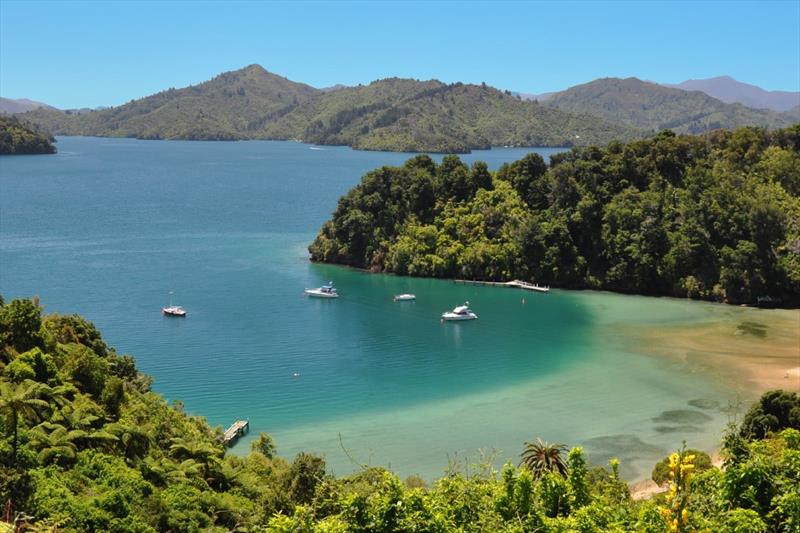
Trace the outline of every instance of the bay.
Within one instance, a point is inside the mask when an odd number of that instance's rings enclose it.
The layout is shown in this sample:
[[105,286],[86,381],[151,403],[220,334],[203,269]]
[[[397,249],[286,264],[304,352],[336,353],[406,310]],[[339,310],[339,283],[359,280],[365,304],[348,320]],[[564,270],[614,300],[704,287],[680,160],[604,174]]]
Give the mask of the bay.
[[[663,357],[633,333],[651,327],[715,324],[733,332],[743,320],[793,319],[793,312],[764,312],[674,300],[564,291],[536,295],[509,289],[464,286],[445,281],[372,274],[308,261],[306,248],[343,195],[372,167],[401,164],[410,154],[356,151],[342,147],[316,147],[294,142],[197,142],[59,137],[58,155],[0,158],[0,291],[6,299],[38,295],[49,312],[80,313],[94,322],[117,351],[134,355],[141,370],[155,377],[154,390],[223,427],[237,418],[249,418],[253,432],[232,450],[244,454],[259,431],[272,433],[281,455],[289,457],[302,450],[323,454],[332,470],[343,475],[366,463],[393,467],[400,475],[419,474],[430,480],[440,475],[451,461],[516,460],[524,442],[538,438],[584,446],[597,464],[619,455],[628,478],[646,477],[653,463],[686,439],[691,446],[713,449],[732,412],[725,407],[754,394],[737,378]],[[498,149],[462,156],[465,161],[485,160],[492,169],[523,156],[531,149]],[[467,324],[441,324],[439,314],[468,300],[481,319]],[[337,302],[306,299],[302,289],[334,280],[342,296]],[[187,319],[169,319],[159,314],[170,293],[188,312]],[[417,302],[393,303],[392,294],[416,292]],[[536,149],[546,158],[558,150]]]

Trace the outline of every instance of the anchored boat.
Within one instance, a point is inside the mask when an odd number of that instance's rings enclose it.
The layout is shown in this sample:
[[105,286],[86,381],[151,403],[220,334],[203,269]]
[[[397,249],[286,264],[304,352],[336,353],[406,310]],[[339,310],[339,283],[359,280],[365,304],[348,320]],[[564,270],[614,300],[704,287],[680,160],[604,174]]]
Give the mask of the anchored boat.
[[441,315],[442,320],[448,321],[452,321],[473,320],[479,318],[469,307],[469,302],[467,302],[462,306],[455,307],[452,311],[446,312]]
[[324,298],[337,298],[339,297],[338,293],[336,289],[333,285],[332,280],[326,285],[324,285],[318,288],[306,288],[304,292],[307,295],[311,297]]

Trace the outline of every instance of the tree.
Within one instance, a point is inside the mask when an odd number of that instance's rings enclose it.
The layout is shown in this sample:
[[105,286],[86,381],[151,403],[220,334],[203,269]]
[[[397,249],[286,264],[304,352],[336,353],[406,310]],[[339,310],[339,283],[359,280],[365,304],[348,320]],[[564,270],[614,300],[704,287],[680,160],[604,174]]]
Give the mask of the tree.
[[27,380],[22,383],[15,384],[0,380],[0,412],[7,417],[9,427],[13,434],[12,445],[11,465],[15,466],[18,442],[18,431],[20,422],[25,422],[37,419],[49,406],[48,402],[41,399],[48,387],[43,384],[31,380]]
[[567,465],[561,455],[568,450],[564,444],[551,444],[537,438],[536,443],[525,442],[524,448],[521,454],[521,459],[520,466],[524,466],[530,470],[534,478],[539,478],[547,472],[553,472],[565,477],[567,474]]
[[741,436],[750,439],[763,439],[770,433],[786,428],[800,429],[800,397],[797,393],[780,390],[772,390],[763,394],[757,403],[752,406],[745,416],[740,429]]
[[263,454],[266,458],[272,459],[276,452],[276,446],[272,437],[267,433],[261,432],[258,438],[251,443],[251,450]]
[[18,353],[25,352],[37,346],[41,346],[42,340],[40,336],[41,320],[41,309],[34,301],[25,299],[14,299],[7,305],[0,308],[0,342],[12,346]]

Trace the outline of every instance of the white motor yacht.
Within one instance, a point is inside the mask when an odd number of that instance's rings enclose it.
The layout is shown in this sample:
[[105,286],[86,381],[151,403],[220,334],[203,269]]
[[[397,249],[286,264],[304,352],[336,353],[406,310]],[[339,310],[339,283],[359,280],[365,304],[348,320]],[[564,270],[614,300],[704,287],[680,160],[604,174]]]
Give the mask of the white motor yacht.
[[318,288],[306,288],[304,292],[307,295],[311,297],[324,298],[338,298],[339,296],[336,289],[333,285],[332,281]]
[[414,294],[410,294],[406,293],[407,294],[402,294],[396,295],[393,297],[393,301],[412,301],[416,299],[416,297]]
[[466,302],[463,306],[456,307],[451,311],[446,312],[441,315],[442,320],[448,321],[452,321],[473,320],[479,317],[468,307],[470,302]]

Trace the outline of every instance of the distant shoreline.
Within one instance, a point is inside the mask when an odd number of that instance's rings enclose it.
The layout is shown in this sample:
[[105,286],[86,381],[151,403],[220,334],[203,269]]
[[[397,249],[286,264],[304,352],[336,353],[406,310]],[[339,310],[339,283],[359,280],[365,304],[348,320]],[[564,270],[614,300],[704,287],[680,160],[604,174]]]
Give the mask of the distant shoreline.
[[513,149],[555,149],[567,151],[575,147],[564,145],[548,145],[522,146],[518,145],[479,147],[474,147],[467,151],[440,151],[424,150],[420,151],[388,150],[355,147],[347,144],[322,144],[309,141],[294,139],[260,138],[210,138],[206,139],[180,138],[149,138],[125,136],[68,135],[64,134],[56,134],[55,138],[123,139],[142,141],[174,141],[197,142],[224,142],[228,143],[239,142],[288,142],[313,146],[337,148],[348,148],[355,151],[372,152],[381,152],[411,154],[422,154],[441,155],[456,154],[461,155],[470,154],[476,151],[483,151]]

